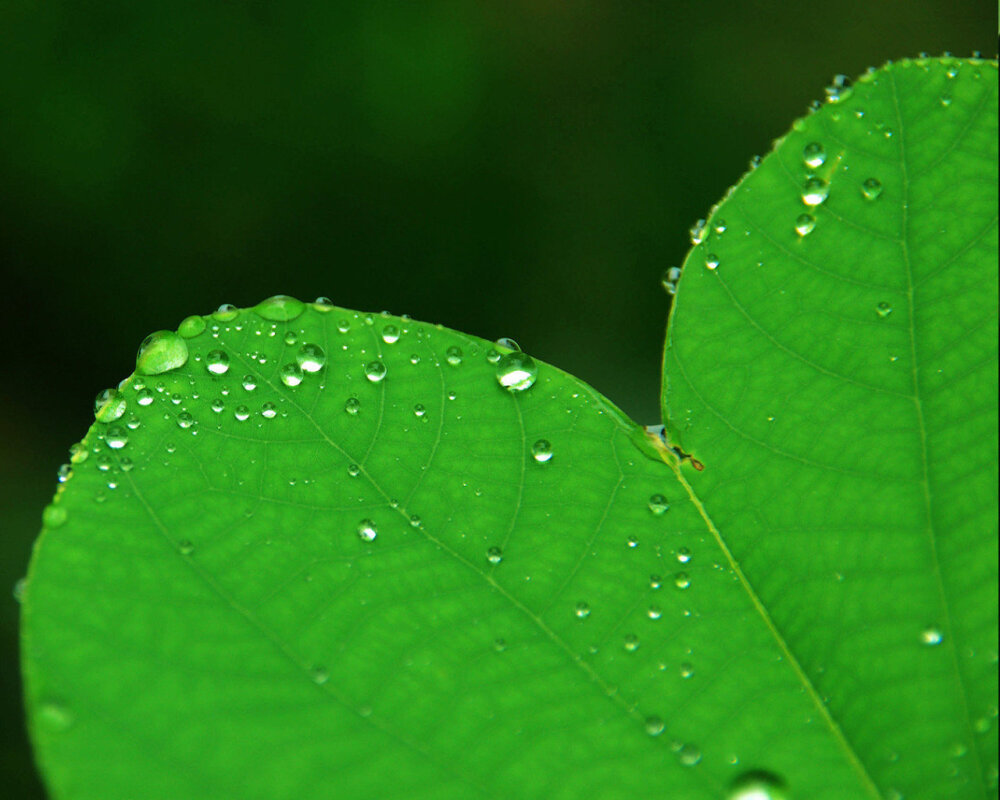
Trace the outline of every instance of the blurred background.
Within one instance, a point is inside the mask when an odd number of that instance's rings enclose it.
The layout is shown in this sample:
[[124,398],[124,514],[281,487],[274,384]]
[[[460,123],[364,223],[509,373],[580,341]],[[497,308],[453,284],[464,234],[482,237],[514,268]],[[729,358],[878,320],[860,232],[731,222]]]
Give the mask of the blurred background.
[[14,799],[43,797],[24,733],[18,670],[16,581],[24,574],[42,508],[55,490],[55,471],[92,421],[93,395],[129,374],[144,335],[226,302],[245,306],[278,292],[309,300],[322,294],[349,308],[407,314],[491,339],[509,335],[534,355],[581,377],[643,424],[658,422],[659,366],[668,303],[659,275],[686,255],[689,228],[822,91],[836,72],[856,76],[870,66],[921,52],[996,53],[996,3],[929,0],[746,3],[543,0],[162,2],[2,0],[0,12],[0,332],[5,343],[0,400],[0,794]]

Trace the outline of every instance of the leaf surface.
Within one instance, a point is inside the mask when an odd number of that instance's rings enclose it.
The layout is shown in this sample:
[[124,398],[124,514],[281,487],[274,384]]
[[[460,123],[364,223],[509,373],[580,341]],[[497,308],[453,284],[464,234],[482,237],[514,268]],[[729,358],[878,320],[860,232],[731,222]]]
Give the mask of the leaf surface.
[[664,367],[664,410],[675,438],[708,466],[690,482],[740,569],[836,725],[883,796],[988,797],[997,786],[997,191],[997,63],[933,59],[904,62],[865,76],[838,101],[805,118],[715,210],[700,243],[687,258],[668,335]]

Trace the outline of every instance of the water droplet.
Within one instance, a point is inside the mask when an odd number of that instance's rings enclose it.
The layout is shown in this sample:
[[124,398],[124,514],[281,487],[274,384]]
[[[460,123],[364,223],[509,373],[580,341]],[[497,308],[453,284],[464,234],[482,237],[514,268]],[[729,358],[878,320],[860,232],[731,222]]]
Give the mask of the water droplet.
[[59,505],[55,504],[48,504],[43,511],[42,520],[44,525],[49,528],[56,528],[61,526],[66,522],[67,516],[66,509]]
[[551,460],[553,456],[553,450],[550,442],[544,439],[538,439],[532,446],[531,450],[532,456],[536,462],[545,463]]
[[192,542],[187,539],[183,539],[178,542],[178,551],[183,555],[188,556],[193,554],[194,550],[194,546]]
[[489,348],[485,355],[487,362],[491,364],[496,364],[501,357],[501,353],[494,348]]
[[289,387],[294,387],[300,385],[303,379],[303,372],[298,364],[289,363],[283,366],[279,371],[279,375],[282,382]]
[[105,443],[111,448],[117,450],[124,448],[128,442],[128,435],[125,429],[118,425],[114,425],[108,429],[105,435]]
[[141,425],[141,420],[137,415],[133,414],[129,416],[126,422],[126,426],[131,430],[137,430]]
[[321,313],[327,313],[333,310],[334,306],[333,302],[329,297],[323,296],[319,296],[314,300],[312,305],[315,310]]
[[493,648],[495,652],[499,653],[505,651],[507,646],[505,640],[501,638],[496,638],[493,643]]
[[260,317],[272,321],[281,321],[285,322],[295,319],[305,311],[305,304],[301,301],[286,295],[275,295],[257,304],[253,309]]
[[877,315],[881,318],[887,318],[892,312],[892,306],[887,302],[879,302],[876,308]]
[[658,575],[654,574],[650,576],[649,583],[651,589],[660,589],[662,585],[662,578]]
[[588,603],[582,601],[577,603],[574,612],[576,617],[580,619],[586,619],[591,614],[591,609]]
[[700,761],[702,756],[700,750],[695,746],[689,743],[679,745],[681,746],[677,750],[677,756],[680,763],[685,766],[696,766]]
[[137,401],[139,405],[144,407],[152,404],[154,400],[154,393],[148,388],[145,387],[137,392]]
[[277,414],[276,405],[272,402],[266,402],[262,404],[261,414],[264,418],[273,419]]
[[99,393],[95,399],[95,404],[94,408],[96,421],[105,423],[112,422],[120,418],[124,414],[127,404],[125,399],[117,389],[106,389]]
[[411,354],[409,358],[410,363],[414,365],[420,363],[421,359],[418,354]]
[[510,351],[521,351],[519,344],[511,338],[507,337],[501,337],[496,340],[495,344],[501,348],[505,348]]
[[239,309],[233,304],[224,303],[220,305],[216,311],[212,313],[212,318],[217,321],[222,322],[228,322],[234,320],[239,314]]
[[851,91],[851,82],[848,76],[842,74],[838,74],[833,77],[831,85],[825,89],[827,103],[837,103],[847,98]]
[[740,775],[732,782],[726,796],[726,800],[786,800],[786,785],[782,779],[770,772],[759,770],[753,770]]
[[665,725],[662,719],[657,716],[648,716],[644,723],[644,727],[647,734],[654,737],[662,734],[665,729]]
[[241,383],[243,389],[247,391],[251,391],[255,390],[257,385],[256,380],[254,376],[248,374],[248,375],[243,376]]
[[410,516],[410,526],[417,528],[421,527],[422,523],[421,517],[415,513]]
[[365,374],[368,380],[374,383],[380,382],[385,378],[387,370],[385,365],[381,361],[375,360],[377,361],[372,361],[365,365]]
[[314,666],[311,671],[311,675],[313,682],[317,685],[323,685],[327,683],[330,677],[329,672],[327,669],[321,666]]
[[678,572],[674,578],[674,583],[677,588],[684,589],[688,589],[691,583],[689,576],[684,572]]
[[347,469],[349,477],[356,477],[360,474],[361,470],[358,464],[350,464]]
[[70,709],[62,703],[47,701],[38,706],[37,717],[39,724],[49,731],[59,733],[66,731],[72,726],[75,720],[74,716]]
[[347,333],[350,329],[350,322],[346,319],[342,319],[338,321],[337,328],[338,332],[343,333]]
[[345,412],[351,415],[357,415],[361,408],[360,400],[356,397],[348,397],[345,403],[344,408]]
[[624,649],[628,652],[635,652],[640,646],[640,642],[639,637],[634,634],[628,634],[624,636],[623,644]]
[[649,619],[654,620],[659,620],[662,615],[661,609],[657,606],[650,606],[647,610],[647,615]]
[[69,449],[70,461],[74,464],[80,463],[87,460],[89,453],[86,447],[82,442],[74,443]]
[[939,99],[939,101],[942,107],[947,107],[951,105],[953,101],[950,94],[942,94]]
[[933,626],[928,626],[920,633],[920,640],[923,645],[930,646],[935,646],[940,644],[943,640],[943,634],[939,627]]
[[189,429],[196,425],[196,422],[193,417],[189,412],[182,412],[177,415],[176,422],[177,426],[183,429]]
[[863,182],[861,191],[863,195],[867,200],[872,201],[876,200],[881,196],[883,189],[881,182],[875,178],[868,178]]
[[655,515],[663,515],[669,508],[669,504],[667,498],[661,494],[653,494],[648,501],[648,506],[651,512]]
[[689,233],[691,244],[695,246],[699,245],[704,241],[707,228],[706,219],[699,219],[690,229]]
[[803,203],[811,208],[820,205],[827,199],[829,192],[829,185],[824,179],[813,177],[806,180],[803,186],[801,197]]
[[679,666],[679,672],[680,676],[684,679],[688,679],[692,677],[694,673],[694,669],[693,665],[689,662],[682,662]]
[[215,398],[211,403],[211,410],[216,413],[220,413],[224,410],[225,406],[224,401],[220,398]]
[[639,544],[639,539],[634,535],[630,535],[626,541],[627,547],[631,549],[637,548]]
[[229,357],[223,350],[212,350],[207,354],[205,362],[206,368],[210,373],[217,375],[225,374],[229,368]]
[[795,232],[801,237],[805,237],[815,229],[816,221],[812,215],[804,213],[797,217],[795,224]]
[[532,387],[536,381],[538,370],[535,361],[528,355],[519,351],[504,354],[496,363],[496,378],[500,386],[512,392],[518,392],[526,390]]
[[462,363],[463,353],[461,349],[456,346],[452,346],[447,349],[446,354],[446,360],[449,365],[454,366],[458,366]]
[[826,153],[822,144],[818,142],[811,142],[804,147],[803,152],[803,161],[805,165],[811,169],[815,169],[823,165],[826,159]]
[[297,334],[293,331],[289,330],[284,334],[283,340],[285,345],[291,347],[298,343],[298,339]]
[[399,329],[393,325],[386,325],[382,330],[381,337],[384,342],[388,344],[393,344],[397,342],[400,337]]
[[188,360],[188,348],[184,339],[176,333],[164,330],[155,332],[146,337],[141,344],[136,359],[136,373],[143,375],[157,375],[183,366]]
[[234,413],[234,417],[239,421],[245,421],[249,418],[250,414],[248,407],[244,405],[240,405],[235,408]]
[[374,522],[370,519],[367,518],[360,521],[357,528],[357,534],[363,541],[368,542],[374,541],[377,536],[377,528]]
[[201,334],[206,328],[207,324],[203,316],[192,315],[186,318],[179,324],[177,332],[180,336],[186,339],[194,338]]
[[705,258],[705,267],[710,270],[715,270],[718,268],[720,261],[719,257],[714,253],[708,253]]
[[687,547],[682,547],[677,550],[676,556],[677,560],[681,563],[688,563],[691,558],[691,552]]
[[501,547],[493,546],[487,549],[487,560],[490,564],[497,565],[501,563],[503,558]]
[[715,233],[720,236],[726,232],[727,228],[727,222],[723,219],[719,219],[714,221],[713,226],[712,226]]

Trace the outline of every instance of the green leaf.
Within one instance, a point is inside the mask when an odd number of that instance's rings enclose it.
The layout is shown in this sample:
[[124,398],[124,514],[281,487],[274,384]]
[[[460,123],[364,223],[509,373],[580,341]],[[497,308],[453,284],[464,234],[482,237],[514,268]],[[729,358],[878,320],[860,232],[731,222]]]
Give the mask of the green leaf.
[[997,63],[935,59],[901,63],[863,77],[847,96],[803,120],[710,216],[704,239],[687,258],[669,331],[664,368],[664,411],[674,436],[707,467],[690,482],[722,539],[825,711],[884,795],[896,789],[908,797],[986,797],[997,785],[997,421]]
[[[995,504],[984,454],[996,438],[995,421],[969,410],[973,383],[996,375],[995,344],[975,355],[933,365],[952,374],[933,398],[922,394],[926,473],[915,475],[912,415],[886,406],[907,388],[871,389],[882,376],[864,357],[890,329],[900,342],[932,347],[896,297],[880,296],[853,315],[857,293],[890,284],[887,209],[903,207],[879,141],[859,149],[842,135],[814,232],[783,242],[786,194],[811,130],[834,133],[867,92],[865,125],[876,125],[887,107],[908,109],[945,79],[937,62],[887,70],[805,121],[720,209],[731,222],[710,240],[720,262],[713,274],[687,265],[670,331],[665,371],[671,434],[705,466],[701,473],[583,383],[514,349],[407,319],[273,297],[250,310],[225,309],[149,337],[139,352],[136,373],[98,399],[97,416],[43,521],[23,600],[23,656],[30,729],[54,798],[692,798],[816,798],[984,796],[995,774],[995,630]],[[910,244],[910,262],[996,259],[996,200],[984,187],[995,170],[995,63],[961,63],[945,119],[962,119],[943,167],[924,154],[927,175],[944,168],[958,197],[965,181],[955,163],[992,147],[974,169],[985,211],[940,191]],[[953,348],[973,350],[996,328],[996,273],[943,270],[934,279],[959,281],[927,313],[962,317]],[[884,193],[852,217],[840,188],[867,166],[878,164]],[[933,217],[958,205],[962,221],[983,213],[977,242],[948,215],[946,244]],[[830,233],[871,211],[874,244]],[[841,260],[846,252],[875,256],[884,274],[850,272]],[[916,230],[916,165],[907,146],[907,224]],[[959,419],[929,413],[954,392],[964,395]],[[817,245],[826,241],[822,272],[803,274]],[[923,501],[946,494],[931,510],[950,519],[947,538]],[[770,271],[745,263],[750,251],[765,254]],[[930,625],[943,632],[936,647],[920,642]],[[995,384],[983,384],[974,402],[995,400]],[[914,134],[894,121],[894,147]],[[884,320],[874,310],[883,300],[895,304]],[[753,413],[775,416],[758,431]],[[932,129],[926,111],[907,112]]]

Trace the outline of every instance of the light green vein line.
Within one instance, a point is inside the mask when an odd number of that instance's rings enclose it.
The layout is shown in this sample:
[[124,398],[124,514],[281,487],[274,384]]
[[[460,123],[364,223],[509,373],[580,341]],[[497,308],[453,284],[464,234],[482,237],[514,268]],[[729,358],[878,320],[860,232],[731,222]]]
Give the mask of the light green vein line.
[[[915,288],[912,259],[909,248],[909,212],[910,180],[907,169],[904,128],[894,71],[889,70],[894,108],[899,128],[899,155],[902,183],[901,252],[906,269],[910,348],[913,391],[912,396],[920,440],[921,472],[920,484],[923,498],[926,530],[943,617],[942,621],[946,632],[945,645],[950,653],[969,742],[975,740],[965,685],[963,680],[956,647],[954,628],[951,623],[950,606],[945,588],[933,519],[933,500],[930,485],[926,426],[921,396],[915,326]],[[982,797],[987,797],[978,747],[972,746],[971,750],[976,763],[976,772]]]
[[869,796],[881,800],[881,793],[867,769],[847,739],[840,725],[834,718],[773,620],[696,493],[683,474],[676,456],[665,454],[664,460],[674,473],[678,481],[684,488],[690,500],[697,510],[758,614],[812,701],[819,715],[831,731],[849,763],[854,770]]

